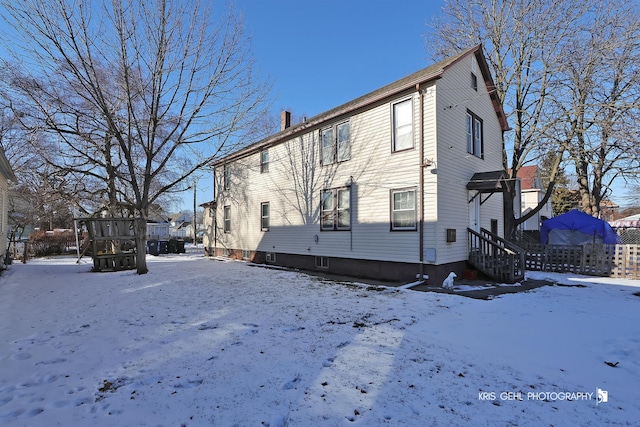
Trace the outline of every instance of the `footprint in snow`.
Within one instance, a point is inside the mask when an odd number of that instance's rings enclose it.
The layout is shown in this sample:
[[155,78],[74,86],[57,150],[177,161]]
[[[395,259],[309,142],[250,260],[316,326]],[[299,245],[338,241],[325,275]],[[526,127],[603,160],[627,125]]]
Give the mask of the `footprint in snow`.
[[296,376],[295,378],[290,381],[289,381],[283,385],[283,389],[285,390],[289,390],[293,389],[300,383],[301,379],[299,376]]
[[55,358],[57,359],[53,359],[43,360],[35,363],[35,365],[49,365],[63,363],[67,361],[67,359],[63,358]]
[[42,408],[35,408],[31,410],[27,413],[28,416],[33,417],[42,413],[45,410]]
[[26,352],[20,352],[12,355],[11,358],[14,360],[26,360],[31,358],[32,356],[30,353]]
[[330,367],[332,366],[335,359],[333,358],[329,358],[324,361],[323,360],[322,366],[325,367]]

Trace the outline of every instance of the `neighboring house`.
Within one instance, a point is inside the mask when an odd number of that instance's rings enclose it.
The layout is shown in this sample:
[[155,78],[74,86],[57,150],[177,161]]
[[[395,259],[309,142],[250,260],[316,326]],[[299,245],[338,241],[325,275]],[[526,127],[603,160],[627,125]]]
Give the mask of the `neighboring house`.
[[[540,169],[535,166],[524,166],[519,169],[518,173],[518,177],[520,188],[520,197],[514,200],[514,212],[520,212],[520,217],[527,214],[533,209],[538,206],[539,202],[542,201],[546,193],[544,190],[540,176]],[[545,204],[540,211],[539,211],[526,221],[519,226],[521,230],[531,231],[532,230],[539,231],[542,221],[551,218],[553,214],[551,203],[551,198]]]
[[188,237],[193,235],[191,224],[192,223],[188,221],[177,223],[171,222],[170,235],[173,237],[183,238]]
[[[169,218],[170,228],[170,235],[173,237],[184,238],[194,234],[193,233],[190,226],[191,222],[191,216],[183,212],[183,213],[173,215]],[[188,234],[190,230],[191,234]]]
[[146,234],[147,232],[147,239],[163,240],[167,240],[171,237],[169,232],[170,226],[169,222],[161,220],[151,220],[151,219],[147,221]]
[[167,221],[166,216],[163,211],[158,205],[154,205],[150,210],[146,228],[147,239],[160,240],[169,240],[170,236],[170,230],[171,224]]
[[16,178],[10,165],[2,148],[0,148],[0,265],[5,266],[5,257],[7,253],[8,243],[8,234],[9,230],[8,223],[9,201],[9,193],[8,184],[9,180],[16,182]]
[[332,273],[389,280],[413,280],[425,274],[437,285],[453,270],[459,274],[466,268],[470,251],[467,228],[480,231],[481,226],[503,236],[502,163],[503,133],[508,127],[481,46],[476,46],[352,101],[290,127],[290,113],[283,112],[281,132],[214,162],[215,195],[205,217],[205,246],[207,253]]

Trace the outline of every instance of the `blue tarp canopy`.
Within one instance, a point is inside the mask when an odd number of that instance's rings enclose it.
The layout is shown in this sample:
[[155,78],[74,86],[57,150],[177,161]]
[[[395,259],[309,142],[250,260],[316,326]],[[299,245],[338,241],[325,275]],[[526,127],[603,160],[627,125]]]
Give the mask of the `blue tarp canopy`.
[[577,210],[572,210],[564,214],[543,221],[540,232],[541,243],[545,244],[568,245],[579,245],[587,243],[604,243],[611,244],[622,243],[620,238],[607,222],[591,216]]

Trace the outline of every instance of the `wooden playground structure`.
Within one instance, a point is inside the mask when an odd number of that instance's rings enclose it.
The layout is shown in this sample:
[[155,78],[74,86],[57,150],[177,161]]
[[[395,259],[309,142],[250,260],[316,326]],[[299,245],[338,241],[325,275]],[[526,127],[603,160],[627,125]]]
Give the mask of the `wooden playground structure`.
[[136,265],[135,234],[135,224],[136,218],[77,218],[76,221],[85,225],[89,238],[89,244],[84,248],[83,254],[90,248],[93,261],[93,272],[105,272],[135,269]]

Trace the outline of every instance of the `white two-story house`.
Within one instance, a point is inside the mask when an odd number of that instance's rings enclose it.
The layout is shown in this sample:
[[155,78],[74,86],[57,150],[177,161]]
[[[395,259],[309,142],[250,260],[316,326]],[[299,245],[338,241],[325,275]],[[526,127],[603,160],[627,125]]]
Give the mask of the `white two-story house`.
[[466,268],[469,251],[467,228],[479,231],[480,227],[503,235],[503,202],[501,193],[503,132],[509,128],[481,47],[476,46],[292,127],[289,113],[283,111],[281,132],[220,159],[214,163],[214,201],[205,208],[205,249],[209,255],[225,256],[331,273],[390,280],[410,280],[428,276],[437,284],[452,271],[459,273]]
[[9,212],[9,181],[16,182],[16,177],[3,149],[0,147],[0,269],[3,268],[6,262],[5,256],[7,256],[9,224],[8,218]]

